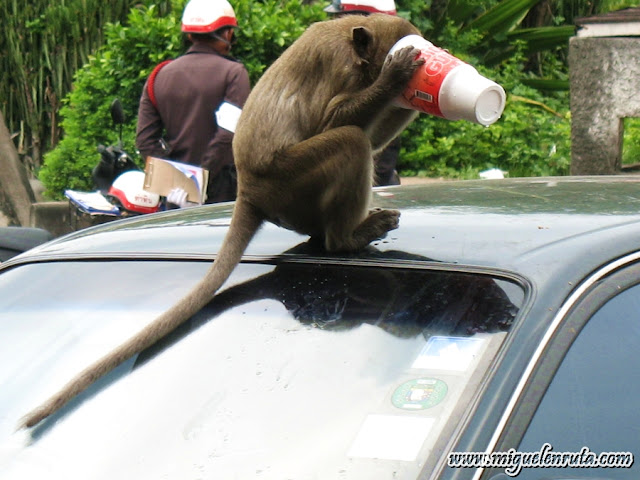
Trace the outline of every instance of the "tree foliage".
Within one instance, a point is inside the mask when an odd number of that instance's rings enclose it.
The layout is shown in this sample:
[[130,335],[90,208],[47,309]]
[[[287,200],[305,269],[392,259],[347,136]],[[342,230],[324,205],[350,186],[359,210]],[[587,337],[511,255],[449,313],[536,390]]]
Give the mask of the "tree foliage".
[[466,121],[450,121],[431,116],[423,115],[403,133],[401,162],[399,166],[403,174],[453,178],[477,178],[480,171],[497,167],[512,176],[564,175],[568,173],[570,162],[570,118],[567,92],[542,93],[518,80],[521,75],[522,56],[515,55],[509,62],[505,62],[498,68],[489,68],[478,66],[480,72],[503,86],[508,93],[506,106],[501,119],[489,128]]
[[[187,45],[180,31],[180,19],[186,0],[172,0],[171,9],[166,14],[154,5],[141,5],[131,9],[125,24],[113,23],[105,25],[105,43],[76,74],[73,91],[68,95],[60,112],[65,135],[56,148],[46,155],[40,177],[46,188],[46,194],[53,198],[61,198],[65,189],[92,190],[90,172],[98,160],[96,145],[116,143],[117,133],[111,126],[109,107],[114,98],[120,98],[129,119],[123,129],[124,148],[133,155],[135,148],[135,129],[138,104],[144,83],[154,66],[164,60],[177,57],[186,50]],[[321,4],[302,5],[296,0],[265,0],[261,2],[242,0],[233,3],[241,27],[237,30],[237,42],[232,52],[248,69],[251,80],[255,82],[267,66],[281,54],[304,30],[311,22],[325,18]]]
[[[563,175],[568,173],[570,162],[570,117],[567,86],[568,70],[560,55],[548,55],[542,64],[542,76],[551,74],[562,86],[559,91],[542,91],[527,85],[532,81],[538,81],[545,89],[549,84],[548,76],[543,81],[531,65],[530,57],[536,50],[531,47],[536,38],[512,40],[508,44],[508,53],[498,61],[487,61],[487,53],[491,48],[495,52],[501,51],[501,41],[491,42],[503,28],[503,38],[507,33],[520,31],[515,26],[524,19],[534,2],[530,0],[506,0],[487,6],[486,13],[480,13],[464,22],[449,20],[447,25],[435,26],[425,34],[431,41],[476,67],[482,74],[502,85],[507,93],[507,103],[501,119],[488,128],[465,121],[450,121],[422,114],[402,135],[402,150],[398,167],[402,174],[454,178],[477,178],[480,171],[491,168],[498,168],[513,176]],[[564,48],[564,46],[549,45],[553,48]],[[518,12],[513,5],[519,6]]]
[[37,168],[40,164],[41,152],[56,144],[59,134],[57,115],[61,100],[71,88],[74,73],[103,42],[103,23],[126,18],[132,0],[114,0],[107,2],[100,0],[63,0],[55,2],[36,0],[27,2],[15,0],[3,0],[0,4],[0,17],[2,21],[2,32],[0,36],[0,90],[0,108],[4,114],[10,132],[20,132],[18,146],[20,152],[29,156],[28,167]]
[[[400,173],[453,178],[476,178],[481,170],[498,167],[512,176],[559,175],[568,173],[570,162],[570,117],[568,99],[568,74],[564,51],[574,30],[572,26],[529,28],[522,25],[545,23],[530,18],[540,13],[534,8],[543,3],[538,0],[464,1],[453,0],[446,4],[440,23],[423,22],[422,32],[433,42],[473,65],[484,75],[502,85],[507,93],[507,102],[502,118],[489,128],[464,121],[453,122],[422,114],[403,134],[403,146],[399,165]],[[437,0],[416,10],[415,2],[398,0],[399,4],[407,7],[405,15],[417,25]],[[533,88],[532,84],[545,90]]]
[[[402,173],[461,178],[474,177],[483,169],[495,167],[508,171],[511,176],[567,174],[570,160],[570,121],[566,56],[567,40],[573,33],[573,18],[628,6],[628,0],[396,0],[399,14],[413,22],[428,39],[478,68],[481,73],[503,85],[509,97],[502,119],[488,128],[463,121],[453,122],[424,114],[405,131],[399,167]],[[133,153],[137,105],[144,82],[153,67],[160,61],[180,55],[186,46],[179,30],[179,19],[186,0],[164,0],[161,7],[149,0],[135,5],[122,22],[107,23],[104,29],[105,43],[75,75],[73,91],[65,98],[60,114],[65,135],[56,148],[47,154],[40,176],[50,196],[60,198],[65,188],[93,189],[88,175],[97,160],[96,145],[116,142],[116,133],[110,124],[108,108],[114,97],[120,98],[129,116],[124,131],[125,148]],[[325,18],[322,8],[330,1],[303,2],[291,0],[231,0],[240,23],[233,54],[245,64],[254,83],[268,66],[313,22]]]

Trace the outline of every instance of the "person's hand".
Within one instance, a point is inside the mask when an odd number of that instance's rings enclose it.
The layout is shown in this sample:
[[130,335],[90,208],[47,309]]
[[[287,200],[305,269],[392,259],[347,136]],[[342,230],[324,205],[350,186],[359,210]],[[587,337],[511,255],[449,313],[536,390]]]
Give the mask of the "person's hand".
[[178,187],[173,189],[169,192],[166,198],[168,203],[171,203],[177,205],[181,208],[188,206],[191,203],[187,201],[187,192],[183,189]]

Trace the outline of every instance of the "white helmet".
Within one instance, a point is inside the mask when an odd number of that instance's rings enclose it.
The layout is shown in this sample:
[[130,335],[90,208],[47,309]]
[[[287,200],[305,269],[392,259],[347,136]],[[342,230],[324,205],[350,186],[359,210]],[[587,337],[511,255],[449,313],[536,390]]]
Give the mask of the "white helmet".
[[234,10],[227,0],[190,0],[185,7],[182,18],[182,24],[181,31],[187,33],[210,33],[225,27],[237,27],[237,22]]
[[144,172],[131,170],[123,173],[115,179],[109,190],[108,195],[115,198],[121,205],[125,209],[130,212],[143,214],[152,213],[159,211],[160,199],[159,195],[154,193],[148,192],[143,189],[145,176]]
[[330,5],[324,9],[325,12],[335,14],[358,13],[382,13],[392,15],[397,15],[396,6],[394,0],[333,0],[331,5]]

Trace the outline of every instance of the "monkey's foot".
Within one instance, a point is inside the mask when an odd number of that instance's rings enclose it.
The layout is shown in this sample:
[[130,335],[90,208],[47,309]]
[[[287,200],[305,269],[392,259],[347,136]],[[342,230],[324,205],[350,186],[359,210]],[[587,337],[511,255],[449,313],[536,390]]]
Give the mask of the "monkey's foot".
[[388,231],[396,229],[399,227],[400,212],[396,210],[375,209],[370,211],[368,216],[357,228],[354,233],[354,237],[360,240],[364,246],[377,239],[385,235]]

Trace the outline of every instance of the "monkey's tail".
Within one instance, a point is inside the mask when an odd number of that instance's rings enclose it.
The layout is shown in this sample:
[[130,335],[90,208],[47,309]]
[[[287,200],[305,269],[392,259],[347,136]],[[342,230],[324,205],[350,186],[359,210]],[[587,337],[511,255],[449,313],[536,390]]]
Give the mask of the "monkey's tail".
[[264,220],[264,216],[251,204],[239,197],[235,205],[230,227],[216,259],[203,278],[189,293],[168,310],[158,317],[133,337],[84,370],[44,403],[24,416],[19,423],[18,428],[32,427],[59,410],[70,400],[83,391],[104,375],[131,357],[147,348],[172,331],[206,305],[226,280],[239,262],[246,248]]

